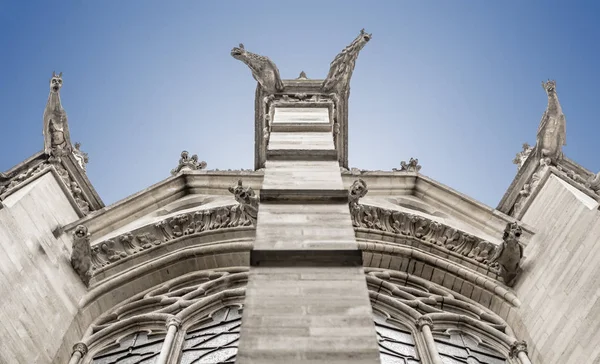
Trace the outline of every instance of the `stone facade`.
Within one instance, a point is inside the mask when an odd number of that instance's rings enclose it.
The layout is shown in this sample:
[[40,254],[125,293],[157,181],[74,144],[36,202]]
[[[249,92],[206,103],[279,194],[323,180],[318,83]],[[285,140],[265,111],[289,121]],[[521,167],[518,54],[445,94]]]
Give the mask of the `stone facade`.
[[230,53],[249,67],[257,85],[255,117],[255,171],[208,171],[204,162],[184,151],[170,177],[106,208],[85,175],[87,155],[71,144],[66,115],[61,103],[62,74],[53,74],[49,99],[44,115],[45,150],[0,175],[0,247],[3,251],[0,322],[0,363],[278,363],[509,363],[513,364],[598,362],[599,318],[599,177],[564,156],[565,121],[553,81],[542,84],[549,98],[534,147],[525,146],[515,159],[519,171],[497,209],[490,208],[422,174],[418,159],[413,158],[388,172],[347,169],[348,89],[358,53],[372,37],[364,31],[334,59],[326,80],[309,79],[304,73],[295,80],[281,80],[275,62],[238,46]]

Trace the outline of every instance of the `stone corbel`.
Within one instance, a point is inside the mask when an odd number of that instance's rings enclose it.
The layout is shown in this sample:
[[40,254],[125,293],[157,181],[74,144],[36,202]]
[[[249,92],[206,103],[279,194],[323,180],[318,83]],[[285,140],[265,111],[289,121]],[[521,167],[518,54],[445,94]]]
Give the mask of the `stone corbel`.
[[81,342],[74,344],[72,351],[72,355],[69,364],[78,364],[83,357],[88,353],[88,348],[86,344],[82,342]]
[[531,364],[531,362],[528,357],[528,354],[527,345],[525,341],[516,341],[511,345],[510,350],[510,356],[513,358],[518,358],[521,364]]

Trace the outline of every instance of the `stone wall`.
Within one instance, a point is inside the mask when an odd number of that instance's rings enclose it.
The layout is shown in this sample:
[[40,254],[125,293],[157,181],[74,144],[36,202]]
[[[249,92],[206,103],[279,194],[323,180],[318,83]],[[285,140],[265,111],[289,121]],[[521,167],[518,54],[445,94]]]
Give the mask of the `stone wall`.
[[77,303],[86,291],[84,286],[70,265],[71,242],[69,236],[64,234],[57,240],[52,233],[55,228],[77,220],[78,216],[52,173],[46,173],[6,198],[0,213],[0,363],[50,363],[62,341],[62,337],[78,310]]
[[514,288],[522,304],[521,315],[510,322],[517,335],[529,342],[529,352],[533,363],[550,364],[600,363],[600,347],[598,343],[600,332],[600,214],[595,201],[557,176],[552,174],[523,216],[523,221],[533,227],[537,233],[525,250],[524,271]]

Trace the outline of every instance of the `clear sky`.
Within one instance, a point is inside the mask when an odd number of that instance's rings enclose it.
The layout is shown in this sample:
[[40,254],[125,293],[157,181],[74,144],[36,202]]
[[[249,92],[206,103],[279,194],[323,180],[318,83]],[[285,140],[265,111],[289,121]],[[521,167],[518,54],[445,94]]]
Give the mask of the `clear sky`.
[[296,78],[303,69],[310,78],[325,78],[331,61],[364,28],[374,36],[359,55],[351,85],[349,116],[349,166],[373,170],[390,170],[411,157],[419,158],[422,173],[495,208],[517,171],[512,160],[523,142],[535,143],[536,130],[548,101],[540,81],[556,78],[558,94],[567,120],[567,156],[594,172],[600,170],[598,143],[600,129],[597,88],[600,84],[600,6],[598,2],[510,1],[166,1],[135,0],[25,1],[0,0],[0,64],[4,74],[0,94],[1,119],[0,170],[5,171],[43,148],[42,117],[49,90],[48,82],[53,70],[63,72],[62,104],[68,114],[72,141],[79,141],[90,157],[88,176],[106,204],[110,204],[168,177],[184,148],[207,162],[209,169],[253,168],[254,81],[247,67],[228,54],[241,41],[250,51],[270,57],[277,65],[283,78]]

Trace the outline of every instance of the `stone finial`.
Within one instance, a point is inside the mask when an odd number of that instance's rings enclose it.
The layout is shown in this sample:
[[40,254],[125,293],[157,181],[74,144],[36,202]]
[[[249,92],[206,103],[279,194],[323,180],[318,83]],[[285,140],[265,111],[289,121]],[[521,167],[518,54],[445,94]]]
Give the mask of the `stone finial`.
[[327,77],[324,81],[322,87],[322,91],[328,93],[335,93],[342,97],[346,97],[348,94],[350,81],[355,65],[356,60],[360,51],[372,38],[372,34],[367,34],[363,28],[359,35],[345,48],[337,55],[331,63],[329,72]]
[[205,169],[208,164],[204,161],[199,162],[198,156],[194,154],[189,158],[189,152],[183,150],[181,154],[178,165],[175,169],[171,170],[171,175],[175,175],[183,170],[196,170]]
[[531,153],[533,149],[528,143],[523,143],[522,147],[522,151],[517,153],[515,159],[513,159],[513,164],[517,164],[518,171],[523,165]]
[[300,74],[298,78],[297,76],[297,80],[307,80],[308,78],[305,72],[303,71],[302,70]]
[[514,358],[515,357],[517,357],[520,352],[525,352],[523,353],[528,354],[528,352],[527,345],[525,341],[516,341],[511,345],[510,350],[510,356]]
[[365,196],[368,192],[367,185],[365,181],[361,179],[358,179],[354,181],[349,190],[348,198],[350,204],[357,204],[359,199]]
[[88,154],[82,151],[81,150],[81,143],[77,142],[74,145],[73,154],[75,158],[79,165],[82,169],[84,171],[86,170],[86,166],[89,161],[89,159]]
[[284,87],[280,77],[278,69],[274,62],[267,57],[246,51],[244,45],[240,43],[239,47],[234,47],[231,52],[232,57],[245,63],[250,69],[254,79],[258,82],[260,86],[266,93],[271,94],[283,91]]
[[542,165],[554,165],[563,158],[562,148],[566,143],[566,120],[561,108],[556,91],[556,83],[553,79],[546,82],[542,82],[542,86],[546,92],[548,97],[548,103],[546,111],[544,113],[539,126],[536,139],[538,156]]
[[81,357],[84,357],[88,352],[88,348],[86,344],[82,342],[77,342],[72,348],[72,353],[76,353],[76,352],[80,353]]
[[406,161],[401,161],[401,168],[399,169],[394,168],[393,171],[398,171],[415,172],[419,172],[422,166],[418,164],[418,159],[414,158],[410,158],[409,162],[407,164]]
[[68,153],[72,151],[72,147],[70,139],[70,134],[68,124],[67,115],[61,104],[60,91],[63,83],[62,76],[62,72],[56,75],[54,71],[50,82],[50,91],[46,107],[43,116],[44,152],[54,159],[60,161],[60,157],[64,156]]
[[229,187],[229,191],[233,194],[236,201],[242,206],[243,210],[247,213],[254,223],[256,223],[257,216],[258,210],[259,200],[254,191],[251,187],[244,187],[241,178],[236,185]]
[[520,242],[519,239],[522,234],[522,229],[517,222],[511,222],[506,225],[503,235],[503,240],[502,244],[498,246],[496,251],[490,262],[491,267],[496,269],[498,273],[503,279],[506,285],[512,287],[517,276],[520,272],[520,262],[523,255],[523,247]]
[[90,242],[88,230],[86,226],[82,225],[78,225],[73,232],[73,241],[71,257],[71,265],[78,274],[86,286],[88,286],[92,273],[91,269],[92,267]]
[[423,331],[422,330],[424,326],[429,326],[431,330],[433,327],[433,321],[430,317],[426,316],[420,316],[416,321],[416,326],[419,331]]

